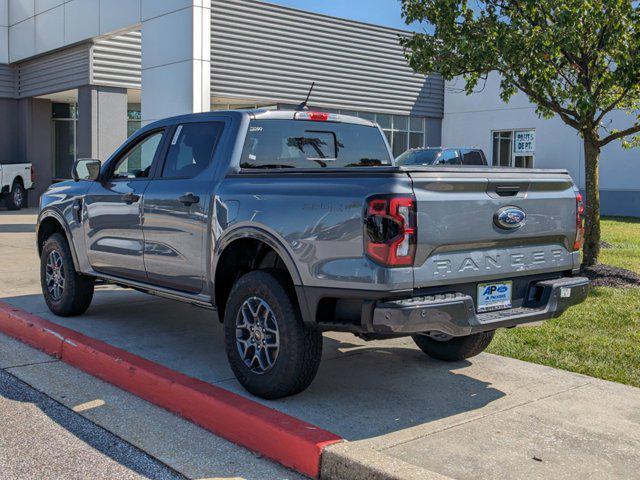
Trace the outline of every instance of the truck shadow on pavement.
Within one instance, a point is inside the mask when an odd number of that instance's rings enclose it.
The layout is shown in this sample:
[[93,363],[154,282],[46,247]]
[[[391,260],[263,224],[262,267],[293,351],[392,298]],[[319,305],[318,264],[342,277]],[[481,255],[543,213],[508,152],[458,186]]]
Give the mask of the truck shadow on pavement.
[[[35,445],[28,446],[30,442],[36,442],[35,435],[42,442],[46,441],[51,448],[60,450],[56,455],[70,455],[64,462],[66,466],[56,466],[60,469],[66,469],[68,474],[75,469],[73,461],[83,461],[94,462],[100,457],[92,449],[108,457],[128,469],[143,477],[155,480],[166,479],[181,479],[182,477],[148,455],[36,390],[4,371],[0,369],[0,404],[4,403],[3,411],[11,415],[12,432],[5,431],[2,436],[5,440],[6,453],[37,449]],[[25,408],[8,405],[3,400],[32,405],[65,431],[61,432],[53,425],[34,418],[33,414],[26,416]],[[32,469],[29,474],[35,475],[39,465],[26,466],[31,454],[11,460],[11,466],[25,474],[28,468]],[[66,434],[66,431],[91,448],[85,450],[78,444],[74,444]],[[56,454],[51,452],[53,458],[49,460],[48,468],[57,468],[53,464]],[[96,467],[94,474],[98,473],[97,465],[85,466],[90,469]],[[26,424],[20,421],[28,418],[33,423]],[[50,473],[41,473],[43,478],[54,474]],[[40,431],[33,432],[34,427]]]
[[35,233],[35,224],[0,224],[0,234],[5,233]]
[[473,362],[445,363],[430,359],[415,347],[411,339],[365,342],[350,334],[325,333],[323,359],[316,379],[306,391],[298,395],[276,401],[266,401],[249,396],[236,381],[228,365],[224,348],[223,329],[214,312],[196,307],[109,286],[97,287],[93,304],[85,315],[72,318],[58,318],[48,311],[40,295],[25,295],[2,300],[49,320],[173,369],[248,397],[263,404],[331,431],[349,440],[358,440],[380,436],[479,409],[506,395],[486,382],[464,373]]

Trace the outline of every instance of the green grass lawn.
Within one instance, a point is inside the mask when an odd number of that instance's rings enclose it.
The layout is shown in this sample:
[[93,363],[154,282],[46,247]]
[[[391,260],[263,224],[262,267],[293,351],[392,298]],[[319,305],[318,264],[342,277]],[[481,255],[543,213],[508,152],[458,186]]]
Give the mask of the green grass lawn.
[[[489,352],[576,372],[604,379],[640,387],[640,288],[617,289],[613,288],[594,288],[584,303],[570,309],[560,317],[549,321],[540,327],[530,327],[499,331],[489,348]],[[622,218],[608,218],[602,221],[603,240],[614,247],[602,250],[601,262],[635,271],[640,273],[640,219]]]

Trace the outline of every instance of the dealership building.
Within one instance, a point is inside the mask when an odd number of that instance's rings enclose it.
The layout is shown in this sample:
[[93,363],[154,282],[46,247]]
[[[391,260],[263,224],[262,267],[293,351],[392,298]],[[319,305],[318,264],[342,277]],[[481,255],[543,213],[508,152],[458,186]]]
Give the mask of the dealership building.
[[[477,94],[465,96],[454,81],[445,85],[439,75],[419,76],[408,67],[398,40],[404,31],[287,8],[256,0],[0,0],[0,163],[32,162],[36,170],[37,196],[52,182],[68,178],[73,160],[84,157],[105,159],[134,131],[144,123],[175,114],[237,108],[283,108],[301,103],[313,82],[317,82],[309,105],[326,110],[356,115],[377,121],[385,132],[396,156],[411,147],[447,145],[483,147],[489,161],[497,165],[568,168],[580,186],[584,186],[583,155],[578,136],[555,120],[540,120],[526,98],[517,97],[507,106],[499,99],[495,80]],[[640,216],[640,180],[638,152],[611,145],[604,150],[601,182],[604,213]]]

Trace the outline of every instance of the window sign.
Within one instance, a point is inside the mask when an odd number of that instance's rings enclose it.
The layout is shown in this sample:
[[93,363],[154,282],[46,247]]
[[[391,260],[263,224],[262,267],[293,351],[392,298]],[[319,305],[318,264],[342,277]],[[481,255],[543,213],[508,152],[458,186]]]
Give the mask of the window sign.
[[533,168],[535,155],[535,130],[508,130],[504,131],[493,131],[493,166],[524,168]]
[[514,153],[527,153],[535,151],[535,130],[529,130],[525,131],[515,131]]

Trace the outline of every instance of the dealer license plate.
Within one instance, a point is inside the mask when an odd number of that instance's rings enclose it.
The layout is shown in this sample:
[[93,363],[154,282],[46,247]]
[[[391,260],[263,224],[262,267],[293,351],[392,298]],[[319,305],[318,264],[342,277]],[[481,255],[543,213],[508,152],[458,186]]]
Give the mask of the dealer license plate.
[[477,312],[483,312],[506,309],[512,308],[512,281],[504,281],[506,282],[486,283],[478,284],[477,297]]

